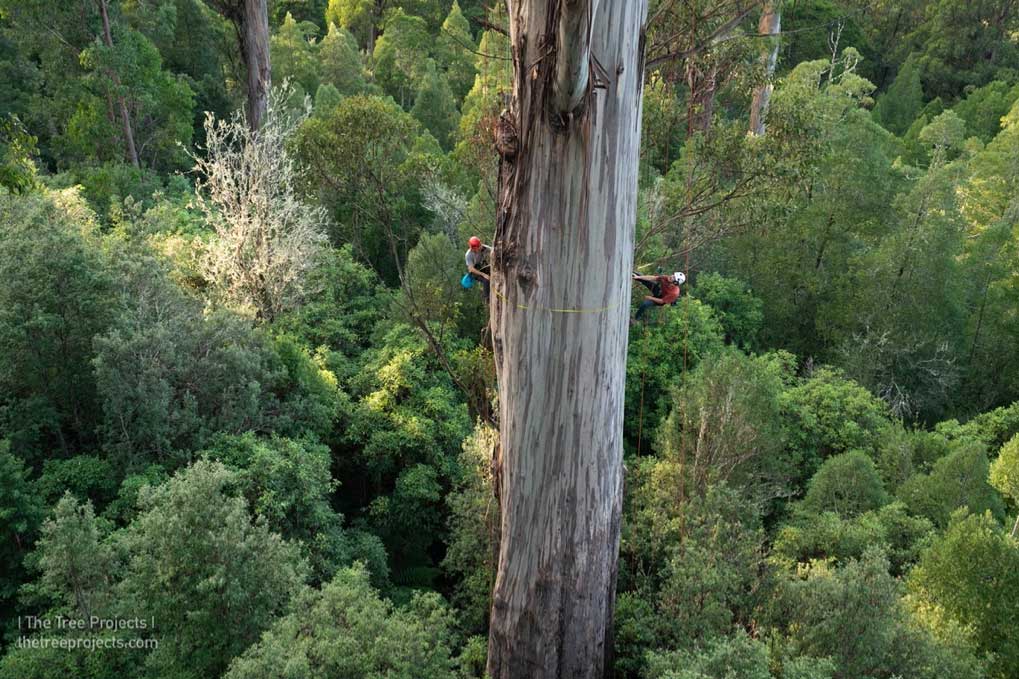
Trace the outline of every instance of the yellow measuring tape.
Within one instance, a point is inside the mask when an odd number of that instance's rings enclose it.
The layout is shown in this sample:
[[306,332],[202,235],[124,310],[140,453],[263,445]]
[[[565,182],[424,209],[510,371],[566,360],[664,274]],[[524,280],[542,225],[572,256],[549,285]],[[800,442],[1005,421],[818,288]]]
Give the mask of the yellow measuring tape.
[[[620,306],[620,301],[613,304],[599,308],[583,309],[555,308],[536,305],[532,305],[514,304],[515,307],[522,310],[546,311],[554,313],[602,313],[616,308]],[[509,300],[493,286],[491,291],[507,304],[512,304]]]

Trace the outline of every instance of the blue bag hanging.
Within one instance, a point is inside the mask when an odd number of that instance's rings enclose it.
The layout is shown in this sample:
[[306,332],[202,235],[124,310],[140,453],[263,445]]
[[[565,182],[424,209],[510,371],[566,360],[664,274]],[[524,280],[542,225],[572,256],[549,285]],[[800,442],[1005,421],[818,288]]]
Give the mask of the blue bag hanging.
[[465,289],[470,289],[473,285],[474,281],[470,273],[465,274],[461,280],[461,286]]

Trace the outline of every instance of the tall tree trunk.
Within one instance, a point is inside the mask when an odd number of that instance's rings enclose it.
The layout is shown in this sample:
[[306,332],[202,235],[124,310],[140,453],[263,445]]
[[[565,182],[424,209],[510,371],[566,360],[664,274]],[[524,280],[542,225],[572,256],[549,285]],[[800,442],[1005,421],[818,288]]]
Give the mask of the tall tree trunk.
[[609,664],[623,485],[622,470],[623,407],[641,120],[645,0],[510,0],[510,31],[514,64],[513,98],[501,121],[497,145],[502,156],[494,262],[491,316],[499,384],[501,538],[489,637],[488,673],[492,679],[601,678]]
[[242,55],[245,62],[247,77],[247,114],[249,125],[252,130],[258,130],[261,126],[267,110],[268,96],[271,85],[271,78],[267,0],[243,0],[243,16],[240,30]]
[[762,56],[762,61],[765,67],[765,82],[755,88],[750,111],[750,131],[752,135],[761,136],[765,134],[765,118],[773,89],[772,79],[775,71],[779,48],[779,41],[777,37],[781,30],[781,11],[777,0],[770,0],[765,6],[758,27],[759,35],[771,36],[769,40],[770,44],[768,49]]
[[[122,124],[125,143],[126,158],[137,169],[140,165],[127,104],[123,96],[118,96],[117,100]],[[99,6],[103,27],[103,38],[105,46],[112,51],[113,46],[112,34],[108,11],[108,0],[99,0]],[[118,89],[122,86],[119,77],[114,71],[109,71],[109,77]]]
[[718,87],[718,74],[717,67],[712,62],[706,66],[697,59],[691,59],[686,62],[685,72],[688,89],[687,108],[687,137],[691,136],[697,132],[706,132],[710,130],[713,114],[715,99]]

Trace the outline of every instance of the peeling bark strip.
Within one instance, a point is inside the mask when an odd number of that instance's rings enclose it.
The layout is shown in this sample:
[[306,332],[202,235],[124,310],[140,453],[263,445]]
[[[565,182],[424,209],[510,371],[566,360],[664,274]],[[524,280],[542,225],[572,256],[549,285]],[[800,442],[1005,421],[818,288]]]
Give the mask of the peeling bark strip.
[[591,37],[593,0],[561,0],[558,6],[559,14],[557,24],[556,61],[556,70],[554,84],[554,107],[556,112],[563,116],[571,115],[584,101],[588,92],[591,58]]
[[[629,287],[633,253],[642,96],[643,31],[647,0],[510,0],[510,29],[515,70],[512,101],[503,119],[502,139],[513,139],[512,154],[502,150],[491,320],[499,381],[501,539],[489,639],[488,672],[492,679],[601,678],[610,664],[611,632],[622,497],[622,427]],[[613,78],[593,90],[591,70],[596,63]],[[555,313],[553,309],[595,309],[598,313]]]

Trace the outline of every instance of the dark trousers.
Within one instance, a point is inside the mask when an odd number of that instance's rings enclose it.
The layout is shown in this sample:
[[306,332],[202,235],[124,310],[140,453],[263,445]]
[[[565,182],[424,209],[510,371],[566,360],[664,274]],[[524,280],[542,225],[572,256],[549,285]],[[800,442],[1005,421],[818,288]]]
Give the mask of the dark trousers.
[[[486,302],[489,300],[490,290],[490,283],[488,279],[472,272],[470,275],[472,279],[481,283],[483,290],[484,297]],[[487,275],[490,275],[490,267],[485,267],[477,269]]]
[[[637,281],[648,288],[652,296],[659,297],[661,296],[661,287],[657,281],[653,282],[642,280]],[[639,306],[634,319],[640,320],[648,309],[658,304],[649,300],[643,300]]]
[[645,300],[641,302],[635,315],[635,320],[640,320],[643,316],[646,310],[654,306],[659,306],[654,302],[649,300]]
[[644,280],[637,281],[650,290],[651,294],[656,297],[661,297],[661,289],[660,285],[657,281],[651,282]]

